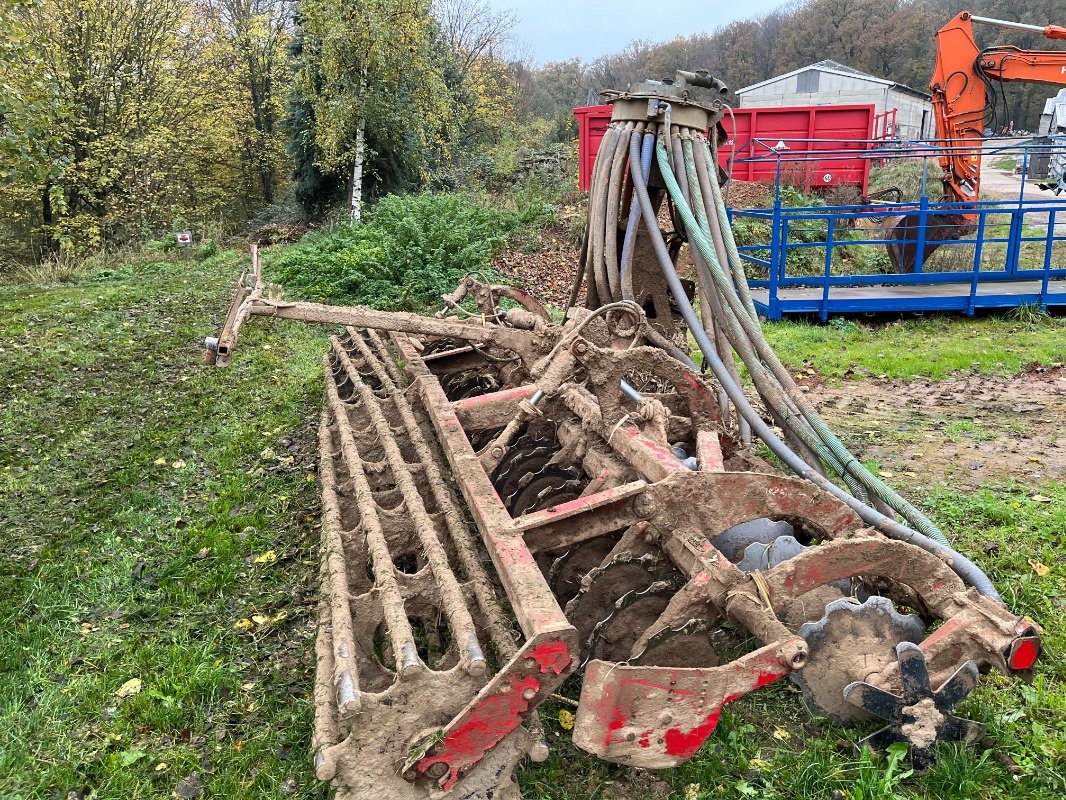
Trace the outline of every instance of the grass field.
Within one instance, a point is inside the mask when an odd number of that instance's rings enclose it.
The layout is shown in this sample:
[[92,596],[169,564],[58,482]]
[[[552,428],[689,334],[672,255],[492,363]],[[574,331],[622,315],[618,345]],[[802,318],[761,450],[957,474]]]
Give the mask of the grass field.
[[[199,341],[220,322],[241,258],[225,254],[207,261],[152,263],[109,270],[68,285],[0,287],[0,687],[0,797],[22,800],[141,798],[312,798],[328,794],[312,774],[310,756],[312,651],[317,529],[313,420],[320,398],[319,360],[326,333],[296,324],[258,322],[247,326],[232,370],[203,368]],[[945,752],[934,772],[911,777],[903,764],[861,756],[853,745],[862,732],[842,729],[810,715],[787,684],[774,685],[732,704],[706,748],[687,765],[654,776],[608,765],[576,752],[558,721],[559,706],[544,707],[553,757],[519,776],[527,798],[931,798],[1054,798],[1066,795],[1066,669],[1063,663],[1066,573],[1060,556],[1066,531],[1066,483],[995,485],[970,493],[932,485],[917,500],[990,572],[1011,605],[1047,626],[1047,651],[1032,686],[992,676],[961,711],[988,724],[990,749]],[[958,369],[1012,375],[1029,362],[1062,360],[1066,330],[1059,321],[929,320],[872,327],[771,325],[770,336],[791,366],[813,361],[828,376],[941,377]]]

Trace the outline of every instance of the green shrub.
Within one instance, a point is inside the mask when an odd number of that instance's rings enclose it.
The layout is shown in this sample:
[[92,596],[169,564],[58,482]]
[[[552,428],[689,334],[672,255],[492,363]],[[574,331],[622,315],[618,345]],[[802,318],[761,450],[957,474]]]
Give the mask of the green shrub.
[[217,243],[214,239],[205,239],[194,249],[194,254],[197,260],[204,260],[216,256],[219,252],[219,247]]
[[494,255],[500,251],[513,231],[547,211],[524,208],[520,213],[481,205],[462,194],[391,195],[381,200],[372,208],[366,223],[340,225],[330,231],[312,232],[288,249],[273,263],[274,275],[291,293],[307,298],[364,305],[387,309],[422,309],[437,303],[441,294],[452,290],[463,275],[485,269]]

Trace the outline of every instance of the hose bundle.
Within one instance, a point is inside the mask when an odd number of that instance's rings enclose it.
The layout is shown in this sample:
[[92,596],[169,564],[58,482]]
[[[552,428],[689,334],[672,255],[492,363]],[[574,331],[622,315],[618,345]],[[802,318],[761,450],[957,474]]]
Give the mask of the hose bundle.
[[[752,430],[791,470],[841,499],[869,524],[890,536],[948,556],[957,572],[983,594],[999,597],[990,581],[975,565],[948,547],[947,539],[925,515],[874,475],[843,444],[808,401],[764,337],[726,210],[718,177],[716,150],[699,129],[646,122],[612,122],[599,149],[591,185],[588,235],[571,302],[585,279],[589,307],[620,301],[633,301],[633,252],[642,221],[674,301],[723,392],[720,398],[725,414],[732,403],[744,439]],[[653,159],[678,225],[689,243],[697,277],[699,312],[690,303],[659,227],[657,211],[663,200],[663,190],[651,190]],[[739,355],[764,405],[785,439],[779,438],[747,399],[733,356]],[[697,368],[689,356],[649,326],[649,339],[668,349],[689,368]],[[842,480],[850,491],[845,491],[826,477],[827,469]],[[619,219],[626,218],[622,246],[618,247]],[[900,523],[891,514],[898,514],[917,530]]]

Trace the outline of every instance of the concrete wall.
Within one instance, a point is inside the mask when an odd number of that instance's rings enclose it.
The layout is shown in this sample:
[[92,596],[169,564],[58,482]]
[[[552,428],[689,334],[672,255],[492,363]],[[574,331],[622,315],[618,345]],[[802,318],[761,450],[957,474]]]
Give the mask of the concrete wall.
[[897,109],[897,131],[900,138],[915,139],[934,136],[935,130],[931,102],[863,78],[818,71],[818,91],[799,93],[797,87],[803,79],[800,74],[782,78],[738,96],[740,107],[766,106],[773,107],[811,105],[873,103],[877,114],[883,114],[886,109]]

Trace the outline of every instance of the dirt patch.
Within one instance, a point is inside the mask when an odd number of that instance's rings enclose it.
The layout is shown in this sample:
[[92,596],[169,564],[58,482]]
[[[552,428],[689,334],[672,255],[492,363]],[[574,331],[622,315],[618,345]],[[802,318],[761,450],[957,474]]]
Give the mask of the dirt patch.
[[534,241],[520,242],[510,247],[493,261],[492,268],[500,273],[517,285],[531,292],[541,301],[560,307],[566,306],[579,257],[580,242],[576,242],[572,226],[565,219],[538,232]]
[[752,208],[769,208],[773,202],[773,189],[770,183],[756,182],[733,179],[726,188],[728,205],[733,208],[747,209]]
[[604,783],[602,793],[598,796],[604,800],[652,800],[652,798],[664,798],[673,796],[670,785],[654,773],[641,770],[632,770],[625,778]]
[[1013,478],[1033,483],[1066,476],[1066,434],[1060,422],[1066,417],[1066,372],[1062,366],[1042,367],[1034,365],[1015,378],[975,376],[942,381],[846,381],[839,385],[811,388],[811,396],[825,418],[863,459],[878,462],[887,481],[899,484],[927,484],[929,480],[976,486],[997,480]]

